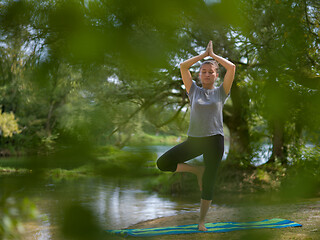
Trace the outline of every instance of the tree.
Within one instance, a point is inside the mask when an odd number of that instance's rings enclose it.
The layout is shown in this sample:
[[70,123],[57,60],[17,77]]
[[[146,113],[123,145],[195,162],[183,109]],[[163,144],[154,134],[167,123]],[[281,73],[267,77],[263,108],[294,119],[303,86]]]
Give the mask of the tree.
[[[318,102],[319,40],[319,7],[316,1],[289,0],[285,1],[227,1],[211,4],[196,0],[180,1],[155,1],[151,2],[139,1],[25,1],[4,2],[1,12],[2,34],[12,45],[19,46],[15,50],[28,56],[26,64],[28,76],[21,77],[28,90],[23,92],[27,96],[31,96],[38,111],[35,118],[42,121],[36,131],[45,132],[48,136],[76,126],[85,126],[83,131],[75,130],[74,134],[103,135],[99,141],[117,132],[124,132],[135,129],[142,129],[145,121],[158,129],[186,115],[187,98],[181,79],[178,67],[179,62],[202,51],[209,40],[213,40],[215,52],[237,64],[236,79],[231,90],[231,99],[224,109],[225,122],[230,131],[231,143],[228,161],[234,164],[250,165],[253,154],[267,137],[273,144],[273,154],[271,160],[279,159],[286,165],[291,149],[302,144],[301,138],[318,129],[319,118],[303,119],[305,115],[318,111],[316,106]],[[25,104],[21,99],[16,101],[22,114],[16,114],[20,119],[33,109],[30,104]],[[159,117],[151,117],[157,110],[166,111]],[[191,71],[197,80],[197,65]],[[6,100],[8,108],[13,108],[12,101]],[[12,76],[12,71],[8,71],[2,76]],[[135,125],[136,118],[143,123]],[[38,84],[37,92],[31,90]],[[117,111],[117,107],[121,107],[123,111]],[[23,42],[27,47],[21,48]],[[221,71],[220,78],[225,74]]]
[[314,17],[319,15],[319,6],[313,1],[269,1],[265,2],[257,1],[251,1],[244,5],[246,10],[249,27],[242,33],[249,39],[251,55],[254,60],[253,66],[253,70],[259,73],[254,75],[256,84],[255,85],[262,98],[258,103],[263,110],[263,117],[267,119],[273,146],[273,152],[269,162],[273,162],[278,158],[283,164],[287,164],[289,147],[295,143],[302,144],[296,140],[301,139],[303,131],[308,129],[311,125],[304,121],[304,116],[309,110],[314,109],[314,104],[319,104],[318,84],[315,77],[319,70],[319,58],[313,54],[318,51],[319,35],[314,33],[319,31],[315,28],[318,20]]

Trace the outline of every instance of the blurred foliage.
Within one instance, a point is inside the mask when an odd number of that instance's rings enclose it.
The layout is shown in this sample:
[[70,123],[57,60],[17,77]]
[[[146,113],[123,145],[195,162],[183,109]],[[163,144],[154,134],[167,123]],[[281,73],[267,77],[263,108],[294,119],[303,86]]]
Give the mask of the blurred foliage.
[[157,133],[153,134],[148,134],[142,133],[144,134],[138,135],[134,134],[133,136],[127,144],[129,146],[134,146],[138,147],[140,146],[142,147],[147,146],[158,145],[167,146],[171,146],[182,142],[186,137],[186,136],[180,137],[182,136],[168,135],[161,135]]
[[[1,1],[0,16],[1,23],[0,68],[1,108],[4,113],[12,112],[19,121],[22,132],[7,139],[1,136],[1,147],[3,152],[13,148],[18,152],[48,156],[42,161],[35,161],[42,166],[53,166],[44,162],[61,161],[56,167],[61,167],[61,162],[76,161],[80,164],[91,159],[93,146],[111,144],[121,148],[141,136],[163,134],[181,135],[187,131],[189,117],[188,102],[178,68],[180,62],[202,51],[209,40],[213,40],[215,52],[237,64],[237,72],[230,99],[224,109],[224,119],[230,133],[230,148],[227,161],[234,166],[250,167],[257,152],[265,144],[272,144],[272,153],[269,163],[280,161],[283,166],[292,163],[301,156],[301,150],[306,144],[317,145],[319,141],[320,116],[319,111],[319,6],[316,0],[261,1],[257,0],[243,1],[228,0],[215,2],[194,0],[160,1],[100,1],[96,0],[76,1],[58,1],[20,0],[16,1]],[[222,82],[225,71],[221,68],[217,85]],[[197,81],[197,65],[190,70]]]
[[95,163],[94,169],[94,173],[99,175],[103,175],[109,177],[118,177],[122,176],[131,177],[140,177],[149,175],[153,175],[158,172],[154,167],[156,158],[157,158],[156,154],[148,151],[149,150],[128,151],[124,151],[113,147],[109,147],[105,150],[101,149],[98,158],[98,162]]
[[19,134],[21,131],[19,128],[17,120],[12,112],[10,113],[1,113],[1,110],[0,112],[0,135],[4,137],[12,137],[14,133],[15,134]]
[[[285,179],[281,187],[286,196],[308,196],[315,194],[319,181],[319,156],[317,148],[320,140],[320,93],[320,51],[320,8],[318,0],[238,0],[211,1],[193,0],[157,0],[153,1],[97,0],[13,0],[0,1],[0,79],[1,125],[0,148],[2,155],[31,155],[26,164],[38,174],[44,169],[57,168],[52,174],[58,178],[66,174],[65,169],[70,170],[97,164],[98,168],[88,168],[96,173],[114,176],[118,175],[143,174],[143,167],[154,168],[148,160],[154,160],[154,156],[148,152],[132,154],[122,152],[115,148],[106,151],[97,148],[111,145],[121,148],[129,144],[145,143],[153,135],[173,135],[180,136],[187,132],[189,113],[188,101],[178,68],[180,62],[203,51],[209,40],[213,40],[214,52],[237,64],[237,70],[230,98],[224,108],[224,121],[230,133],[230,148],[226,165],[229,170],[223,178],[230,183],[243,182],[241,189],[250,190],[250,186],[261,184],[267,189],[279,186],[279,181]],[[269,143],[272,153],[267,165],[259,168],[253,166],[257,152]],[[70,238],[79,238],[78,233],[66,231],[70,221],[66,221],[64,234]],[[198,83],[198,63],[189,70]],[[13,127],[4,126],[2,120],[8,113]],[[92,219],[87,210],[81,208],[84,218]],[[217,84],[222,82],[225,71],[222,67]],[[181,179],[172,180],[177,190],[181,185]],[[79,208],[71,209],[66,216],[67,220]],[[296,192],[289,187],[291,182],[299,185]],[[310,187],[304,189],[299,183],[307,181]],[[162,181],[170,184],[170,180],[163,177]]]
[[175,196],[180,195],[185,196],[194,194],[194,193],[199,191],[199,187],[195,176],[187,174],[178,174],[166,173],[160,175],[145,182],[144,187],[145,190],[150,191],[154,191],[159,193],[163,195],[171,195]]
[[39,218],[39,213],[34,203],[33,203],[27,198],[20,200],[15,199],[17,198],[11,197],[6,198],[1,198],[1,205],[3,205],[3,209],[0,210],[0,238],[5,240],[14,239],[23,239],[23,235],[25,231],[24,223],[27,221],[32,220]]
[[284,199],[288,200],[292,200],[298,198],[307,198],[319,195],[320,193],[319,188],[320,190],[320,150],[319,146],[312,148],[308,148],[301,154],[301,158],[297,158],[293,166],[289,167],[285,178],[281,183],[281,188],[282,194]]
[[61,229],[63,238],[66,239],[107,239],[103,237],[103,229],[100,227],[96,218],[91,210],[78,204],[73,203],[66,206],[65,205],[62,224]]
[[[270,163],[280,158],[283,164],[288,164],[290,154],[309,142],[316,144],[319,140],[319,111],[317,107],[319,102],[319,45],[319,7],[316,1],[235,1],[207,2],[191,0],[185,1],[137,1],[133,3],[126,1],[21,1],[1,1],[1,71],[2,107],[5,112],[12,111],[19,119],[24,131],[7,145],[22,146],[30,151],[36,148],[41,153],[50,154],[55,151],[56,143],[65,133],[74,135],[74,139],[86,139],[95,144],[111,143],[122,147],[128,142],[133,134],[156,133],[182,134],[186,132],[188,115],[187,98],[182,84],[178,67],[179,62],[203,50],[209,39],[213,39],[215,52],[238,64],[235,83],[232,89],[231,99],[225,107],[225,122],[229,129],[231,146],[228,161],[250,166],[253,153],[268,139],[274,145]],[[191,68],[192,73],[197,79],[197,68]],[[225,72],[221,69],[220,83]],[[222,14],[224,8],[228,9],[227,13]]]

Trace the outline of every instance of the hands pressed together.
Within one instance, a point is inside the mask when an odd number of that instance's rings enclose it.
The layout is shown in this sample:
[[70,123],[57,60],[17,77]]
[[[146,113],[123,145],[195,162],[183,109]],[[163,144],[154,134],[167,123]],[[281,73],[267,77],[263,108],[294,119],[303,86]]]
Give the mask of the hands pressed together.
[[215,55],[213,51],[213,45],[211,40],[210,40],[207,46],[206,50],[204,54],[205,56],[209,56],[213,58],[214,58]]
[[213,51],[213,45],[211,39],[208,44],[205,52],[201,54],[191,58],[185,61],[180,64],[180,69],[183,82],[186,88],[186,90],[188,93],[192,84],[192,76],[189,70],[190,67],[197,62],[208,56],[212,57],[215,60],[224,67],[227,71],[224,77],[223,84],[224,89],[226,94],[228,94],[231,88],[233,80],[234,80],[235,72],[235,68],[236,68],[234,64],[228,60],[215,54]]
[[215,60],[224,67],[227,71],[224,77],[223,84],[224,89],[226,94],[228,94],[229,93],[234,79],[235,73],[235,68],[236,68],[235,64],[224,58],[217,55],[213,52],[213,48],[212,41],[210,40],[207,46],[206,50],[200,57],[204,58],[208,56],[212,57]]

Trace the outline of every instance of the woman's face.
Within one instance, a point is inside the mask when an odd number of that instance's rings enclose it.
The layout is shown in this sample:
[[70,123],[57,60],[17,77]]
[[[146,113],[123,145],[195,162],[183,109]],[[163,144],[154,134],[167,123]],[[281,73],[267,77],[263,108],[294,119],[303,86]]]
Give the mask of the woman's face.
[[203,64],[200,70],[199,76],[203,87],[205,88],[212,89],[213,87],[213,85],[218,76],[217,69],[211,64]]

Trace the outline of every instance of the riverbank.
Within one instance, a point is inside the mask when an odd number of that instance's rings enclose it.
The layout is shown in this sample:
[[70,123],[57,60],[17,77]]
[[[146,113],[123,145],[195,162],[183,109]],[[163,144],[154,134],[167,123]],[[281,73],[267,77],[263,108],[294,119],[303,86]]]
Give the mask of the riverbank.
[[[101,229],[143,228],[172,226],[198,223],[199,194],[170,197],[147,192],[142,190],[143,184],[147,179],[137,182],[133,179],[126,181],[119,179],[109,183],[107,178],[78,178],[70,181],[66,180],[60,181],[47,181],[37,188],[38,194],[29,200],[34,200],[42,216],[47,216],[47,218],[38,222],[32,222],[25,225],[26,233],[22,239],[39,239],[35,237],[43,236],[40,239],[65,239],[60,236],[61,230],[62,217],[66,211],[66,206],[65,202],[77,196],[78,201],[83,206],[89,206],[93,215]],[[208,215],[207,222],[255,221],[273,218],[286,218],[304,224],[302,229],[281,229],[245,231],[232,232],[223,234],[216,234],[182,235],[157,237],[152,239],[251,239],[317,239],[320,230],[320,198],[299,199],[294,201],[283,199],[280,195],[273,193],[225,193],[221,193],[215,196],[214,201]],[[79,217],[78,211],[74,213],[81,221],[77,222],[73,217],[69,223],[77,224],[70,228],[77,229],[80,224],[88,218]],[[117,236],[106,237],[97,239],[125,239]],[[22,196],[29,196],[28,192],[24,192]],[[291,236],[286,238],[281,235],[287,235]],[[252,238],[248,235],[253,234]],[[36,192],[32,189],[32,193]]]
[[[245,230],[223,233],[210,233],[190,234],[174,235],[160,236],[146,239],[174,240],[192,240],[196,239],[202,240],[217,239],[221,240],[238,239],[251,239],[274,240],[272,239],[290,240],[294,239],[299,240],[318,240],[320,236],[320,198],[308,199],[294,203],[257,204],[245,205],[246,204],[222,205],[212,205],[207,216],[207,222],[236,222],[259,221],[266,219],[278,218],[288,219],[304,225],[300,227],[277,229],[267,229]],[[127,229],[163,227],[191,224],[196,224],[199,216],[199,212],[191,211],[191,212],[165,217],[157,218],[130,225]],[[49,225],[39,225],[34,222],[29,222],[26,226],[26,231],[22,239],[37,239],[34,237],[44,237],[46,233],[53,239],[61,239],[59,226]],[[116,235],[108,236],[100,238],[102,239],[112,239],[117,240],[126,238]],[[141,240],[145,240],[146,238],[135,237],[134,239]]]
[[[84,196],[84,202],[91,202],[101,197],[99,205],[95,202],[94,206],[99,206],[99,210],[106,210],[102,213],[103,219],[102,224],[105,228],[123,228],[147,218],[145,211],[147,204],[152,204],[148,208],[158,214],[160,205],[154,202],[154,197],[158,194],[163,198],[162,202],[167,210],[168,199],[178,197],[183,198],[190,202],[190,194],[199,193],[196,176],[186,173],[181,174],[163,173],[155,168],[156,153],[150,149],[142,148],[127,150],[107,146],[94,149],[93,154],[96,158],[68,158],[64,155],[48,156],[39,157],[34,159],[2,159],[0,165],[7,166],[0,169],[0,175],[24,176],[30,176],[29,181],[36,183],[47,182],[44,186],[45,191],[51,192],[50,199],[59,195],[61,185],[78,181],[87,181],[89,188],[83,191],[85,196],[95,196],[93,200],[88,201]],[[278,217],[290,219],[303,224],[296,217],[300,214],[304,214],[299,211],[300,202],[292,203],[293,199],[319,197],[319,174],[315,174],[319,169],[317,164],[311,164],[295,165],[283,167],[279,166],[241,167],[232,167],[224,162],[221,166],[220,173],[218,177],[214,203],[222,208],[217,212],[214,207],[208,217],[209,222],[242,221],[252,221]],[[141,178],[142,176],[146,177],[136,190],[128,192],[130,196],[136,191],[138,197],[131,201],[119,199],[125,195],[117,185],[110,188],[110,192],[98,192],[106,188],[105,181],[109,179],[116,179],[117,182],[129,177],[133,179]],[[305,218],[310,219],[310,226],[311,237],[305,232],[301,233],[303,237],[299,237],[300,232],[295,229],[291,238],[283,238],[277,235],[273,238],[274,231],[254,231],[272,237],[258,239],[314,239],[312,233],[319,233],[319,229],[315,227],[320,225],[317,216],[319,211],[315,214],[309,212],[310,209],[319,208],[319,203],[314,207],[305,207]],[[156,219],[146,222],[146,227],[152,227],[156,224],[168,223],[170,226],[194,223],[198,220],[198,213],[176,215],[175,217]],[[111,226],[116,221],[109,216],[117,216],[121,215],[119,211],[108,215],[107,206],[117,206],[122,202],[127,204],[125,206],[128,210],[128,201],[132,203],[131,215],[134,219],[128,221],[127,213],[122,215],[128,224],[124,226]],[[88,178],[98,176],[104,178],[100,187],[96,189],[99,194],[88,194],[88,190],[97,185]],[[55,236],[59,230],[53,221],[49,227],[41,225],[42,232],[51,231],[50,236]],[[230,239],[250,239],[245,233],[230,233]],[[63,193],[63,198],[68,199],[67,195],[74,189],[80,186],[79,190],[83,189],[84,184],[80,182]],[[22,190],[25,186],[24,181],[21,187],[6,188],[15,193]],[[293,217],[287,206],[282,210],[282,206],[289,205],[299,213]],[[132,213],[140,198],[144,201],[136,213]],[[114,204],[107,203],[105,196],[113,196]],[[272,205],[277,207],[267,210],[259,210]],[[196,239],[206,239],[209,234],[204,234]],[[256,217],[243,214],[248,212],[254,212]],[[217,239],[229,239],[228,237],[223,238],[224,234],[219,234]],[[177,239],[195,239],[189,236]],[[203,164],[194,160],[191,164]],[[174,239],[171,235],[162,239]],[[249,202],[256,205],[243,206]],[[280,208],[275,204],[281,200]],[[160,215],[148,217],[149,219],[159,217]],[[142,198],[141,193],[149,193]],[[38,229],[34,228],[33,234],[37,233]],[[43,190],[35,190],[42,194]],[[110,221],[108,227],[105,220]],[[79,193],[68,196],[71,198]],[[83,166],[82,160],[87,160]],[[198,203],[198,196],[194,202]],[[29,225],[26,229],[33,229]],[[116,211],[123,207],[117,207]],[[61,168],[51,168],[57,166]],[[101,204],[106,206],[101,208]],[[301,219],[305,222],[309,220]],[[10,182],[6,181],[6,185]],[[138,214],[141,218],[137,218]]]
[[[303,240],[301,239],[316,240],[320,238],[320,198],[316,199],[310,199],[297,203],[287,203],[267,205],[261,205],[257,204],[253,205],[246,205],[220,206],[212,206],[207,216],[207,222],[232,222],[257,221],[274,218],[280,218],[292,220],[303,225],[303,227],[276,229],[262,229],[242,231],[237,231],[225,233],[213,233],[177,235],[158,236],[156,239],[170,240],[187,239],[203,239],[282,239],[286,240],[292,239]],[[197,223],[199,213],[192,212],[184,214],[167,217],[159,218],[132,225],[127,229],[142,228],[147,228],[173,226]],[[134,238],[137,239],[144,239],[142,238]]]

